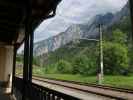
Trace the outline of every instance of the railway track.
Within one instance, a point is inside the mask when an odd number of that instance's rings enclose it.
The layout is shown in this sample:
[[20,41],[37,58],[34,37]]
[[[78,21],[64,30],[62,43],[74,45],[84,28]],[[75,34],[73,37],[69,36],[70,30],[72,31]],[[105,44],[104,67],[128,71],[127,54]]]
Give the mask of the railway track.
[[33,75],[33,80],[36,81],[38,81],[46,83],[60,86],[72,89],[79,91],[82,91],[86,93],[90,93],[98,95],[107,97],[112,98],[118,100],[133,100],[133,90],[120,88],[116,88],[114,87],[101,85],[91,84],[87,84],[79,82],[71,81],[61,80],[57,79],[49,78],[34,76]]
[[76,84],[87,86],[89,86],[101,88],[113,90],[118,91],[124,92],[133,93],[133,90],[131,89],[122,88],[110,86],[104,85],[100,85],[91,83],[87,83],[72,81],[64,80],[52,78],[43,77],[39,76],[35,76],[34,74],[33,79],[39,79],[37,80],[44,79],[53,80],[58,81],[71,83]]

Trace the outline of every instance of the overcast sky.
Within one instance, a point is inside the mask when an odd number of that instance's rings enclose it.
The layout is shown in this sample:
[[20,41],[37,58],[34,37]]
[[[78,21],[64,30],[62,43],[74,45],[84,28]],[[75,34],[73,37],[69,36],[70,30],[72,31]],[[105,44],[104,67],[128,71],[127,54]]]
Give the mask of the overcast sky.
[[57,9],[57,13],[55,17],[44,21],[41,24],[35,31],[35,42],[38,41],[43,40],[49,37],[60,33],[61,32],[65,31],[71,24],[75,24],[84,23],[88,21],[89,21],[89,19],[93,17],[97,14],[103,14],[107,12],[114,12],[118,11],[126,4],[127,0],[62,0],[62,1],[59,5]]

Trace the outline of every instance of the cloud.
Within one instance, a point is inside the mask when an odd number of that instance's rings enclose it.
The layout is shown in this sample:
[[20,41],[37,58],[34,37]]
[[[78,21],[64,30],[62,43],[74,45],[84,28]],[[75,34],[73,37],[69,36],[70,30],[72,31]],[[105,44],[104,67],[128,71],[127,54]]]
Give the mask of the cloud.
[[103,14],[107,12],[109,12],[116,13],[114,12],[118,11],[126,4],[127,0],[63,0],[59,5],[57,10],[57,14],[54,18],[46,20],[35,30],[35,42],[38,41],[43,40],[51,36],[53,36],[61,32],[66,30],[70,25],[75,24],[83,23],[90,20],[90,18],[94,17],[97,14]]

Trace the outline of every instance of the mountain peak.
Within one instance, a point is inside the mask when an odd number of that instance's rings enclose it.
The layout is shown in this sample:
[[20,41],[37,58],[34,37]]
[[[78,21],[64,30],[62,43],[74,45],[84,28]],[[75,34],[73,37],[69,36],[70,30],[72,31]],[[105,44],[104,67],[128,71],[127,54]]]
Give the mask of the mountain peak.
[[103,14],[96,15],[92,20],[88,21],[88,23],[80,24],[74,24],[69,27],[66,31],[59,34],[55,36],[49,38],[40,42],[36,43],[35,42],[34,50],[34,54],[35,56],[39,56],[46,53],[54,51],[59,48],[67,44],[76,39],[85,38],[96,38],[100,35],[99,34],[97,27],[97,23],[98,24],[100,23],[104,25],[104,29],[106,29],[115,23],[119,22],[121,19],[121,17],[128,16],[129,14],[129,5],[128,3],[122,8],[123,9],[115,14],[113,14],[109,12],[103,15]]

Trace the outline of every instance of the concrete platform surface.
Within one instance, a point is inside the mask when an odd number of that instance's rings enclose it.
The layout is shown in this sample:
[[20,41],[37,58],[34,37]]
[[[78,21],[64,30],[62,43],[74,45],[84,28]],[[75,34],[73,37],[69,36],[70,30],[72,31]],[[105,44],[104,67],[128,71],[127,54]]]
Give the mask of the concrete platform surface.
[[1,92],[0,93],[0,100],[11,100],[9,95],[6,95]]

